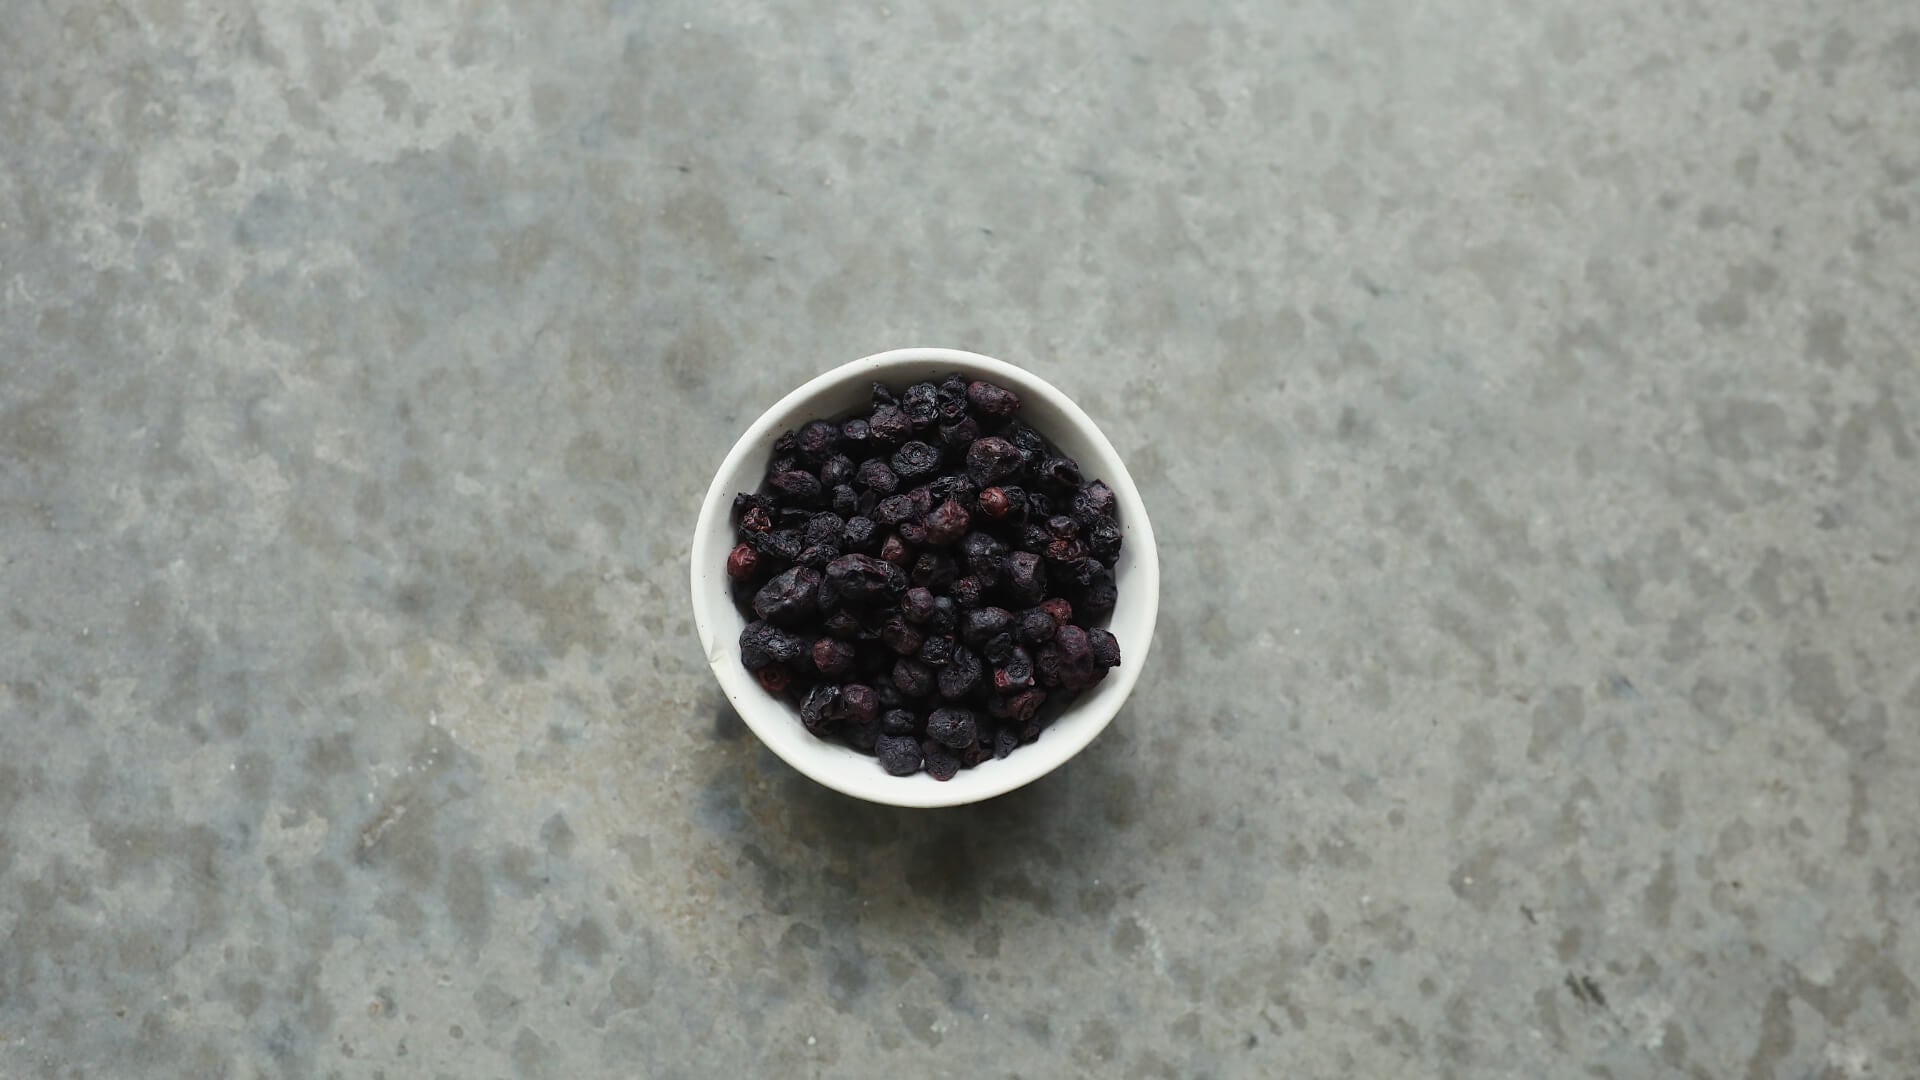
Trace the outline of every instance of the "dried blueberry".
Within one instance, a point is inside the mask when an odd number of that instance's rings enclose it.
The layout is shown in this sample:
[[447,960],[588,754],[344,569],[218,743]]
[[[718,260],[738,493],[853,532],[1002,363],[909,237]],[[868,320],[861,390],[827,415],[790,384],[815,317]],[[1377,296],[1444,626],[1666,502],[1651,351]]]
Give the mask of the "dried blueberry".
[[881,765],[888,774],[897,777],[905,777],[915,775],[921,770],[923,758],[920,741],[908,735],[882,735],[875,741],[875,754]]
[[849,642],[831,637],[822,637],[815,641],[811,649],[811,658],[814,666],[821,674],[830,676],[839,675],[850,669],[855,659],[855,647]]
[[762,668],[756,673],[756,678],[762,688],[770,693],[779,694],[788,689],[792,680],[791,672],[783,666],[775,664]]
[[803,459],[816,462],[824,461],[835,449],[840,439],[839,426],[824,420],[813,420],[802,426],[797,433],[795,448]]
[[984,487],[1010,475],[1020,467],[1022,459],[1019,451],[1005,439],[993,436],[987,436],[975,441],[967,452],[967,476],[975,483]]
[[854,516],[846,519],[843,529],[843,543],[848,550],[863,552],[869,550],[878,540],[876,523],[869,518],[862,516]]
[[903,695],[909,698],[925,697],[932,693],[935,687],[935,678],[933,669],[916,660],[903,658],[896,662],[892,672],[892,681],[897,690]]
[[815,570],[824,570],[827,565],[842,553],[837,546],[829,544],[817,544],[805,547],[795,561],[797,565]]
[[1080,488],[1073,496],[1070,502],[1071,513],[1087,525],[1103,520],[1111,520],[1117,512],[1117,503],[1113,490],[1102,481],[1095,480]]
[[932,475],[939,467],[941,451],[918,440],[912,440],[901,446],[888,460],[893,470],[901,479],[913,479]]
[[1085,538],[1088,552],[1104,565],[1112,566],[1117,560],[1122,548],[1123,532],[1113,521],[1101,519],[1087,527]]
[[872,688],[862,684],[849,684],[841,687],[838,702],[839,711],[844,718],[856,724],[870,724],[877,720],[879,713],[879,701],[876,693]]
[[933,383],[924,382],[909,386],[902,396],[900,405],[916,429],[927,428],[939,420],[938,392]]
[[901,615],[897,613],[887,619],[880,632],[880,640],[895,653],[904,656],[910,656],[919,652],[923,642],[923,635]]
[[952,634],[957,628],[960,609],[954,598],[950,595],[936,597],[934,604],[934,611],[926,623],[930,632],[938,634]]
[[855,482],[868,490],[889,496],[899,488],[899,478],[885,461],[879,458],[872,458],[860,464],[855,472]]
[[1044,607],[1034,607],[1021,613],[1018,618],[1015,633],[1019,640],[1038,645],[1053,639],[1059,625],[1052,614]]
[[910,520],[918,513],[918,508],[909,496],[901,494],[883,499],[876,507],[873,515],[874,521],[883,526],[896,526],[903,522]]
[[1105,670],[1119,666],[1121,662],[1119,646],[1117,640],[1109,631],[1099,628],[1087,630],[1088,647],[1096,665]]
[[816,612],[816,595],[822,579],[820,571],[796,566],[776,576],[757,592],[753,605],[755,613],[769,622],[785,626],[796,625]]
[[837,718],[840,690],[838,686],[823,683],[815,685],[808,693],[802,704],[800,711],[801,720],[808,731],[818,736],[825,734]]
[[929,738],[952,749],[961,749],[975,742],[977,731],[976,718],[972,711],[964,708],[944,707],[932,712],[927,720],[926,733]]
[[842,443],[856,454],[864,451],[865,445],[869,439],[869,431],[867,419],[856,417],[842,422],[840,429]]
[[1006,517],[1013,507],[1005,489],[997,486],[982,489],[977,498],[977,504],[981,512],[991,519],[999,520]]
[[897,533],[887,535],[881,544],[879,557],[884,561],[896,565],[902,565],[907,563],[911,556],[910,552],[905,541]]
[[793,469],[775,474],[770,478],[769,483],[789,505],[810,505],[819,501],[822,493],[822,488],[818,477],[812,473],[797,469]]
[[982,656],[989,664],[1000,665],[1007,663],[1018,650],[1011,633],[1003,632],[992,637],[979,647]]
[[927,542],[935,546],[945,546],[959,540],[966,534],[970,524],[970,515],[956,499],[948,498],[930,511],[925,518]]
[[951,452],[963,452],[983,434],[978,421],[970,417],[964,417],[955,422],[944,423],[939,430],[941,445]]
[[1030,551],[1017,551],[1010,555],[1007,561],[1007,567],[1002,585],[1015,600],[1023,605],[1029,605],[1037,602],[1045,595],[1046,577],[1040,556]]
[[928,775],[938,781],[949,781],[960,771],[961,761],[953,750],[935,741],[927,740],[922,742],[921,749],[924,759],[924,767]]
[[998,607],[988,606],[969,611],[962,618],[960,638],[969,645],[977,646],[989,639],[1008,630],[1014,618],[1008,610]]
[[980,580],[971,576],[965,576],[957,579],[948,586],[947,594],[960,609],[969,609],[977,606],[982,599],[984,587]]
[[926,635],[917,656],[923,662],[934,667],[944,667],[951,659],[956,648],[956,638],[947,634]]
[[875,409],[869,421],[870,438],[872,442],[885,446],[895,446],[911,438],[913,425],[904,412],[892,405],[884,405]]
[[967,648],[958,648],[954,653],[948,664],[939,670],[938,688],[941,695],[950,700],[961,699],[978,686],[983,674],[983,666],[978,656]]

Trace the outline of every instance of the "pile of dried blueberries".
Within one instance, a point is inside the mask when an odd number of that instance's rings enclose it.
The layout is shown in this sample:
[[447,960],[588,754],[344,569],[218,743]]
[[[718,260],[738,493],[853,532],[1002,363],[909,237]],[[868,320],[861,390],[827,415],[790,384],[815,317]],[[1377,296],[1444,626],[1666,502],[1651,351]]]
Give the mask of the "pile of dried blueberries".
[[1121,662],[1116,639],[1102,627],[1117,602],[1113,566],[1123,545],[1113,490],[1100,480],[1083,480],[1077,463],[1015,417],[1021,403],[1013,391],[958,375],[912,385],[899,395],[876,382],[870,410],[846,419],[815,419],[779,437],[760,491],[736,496],[733,511],[739,541],[726,560],[735,600],[750,621],[739,638],[742,661],[765,689],[796,702],[802,724],[817,737],[836,737],[900,777],[925,771],[939,781],[1033,741],[1061,706]]

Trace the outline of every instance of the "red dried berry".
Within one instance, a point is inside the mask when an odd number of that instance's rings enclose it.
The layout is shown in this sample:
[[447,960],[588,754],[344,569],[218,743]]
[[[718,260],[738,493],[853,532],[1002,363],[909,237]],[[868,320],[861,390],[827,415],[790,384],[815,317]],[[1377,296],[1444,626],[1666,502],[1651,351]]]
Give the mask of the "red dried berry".
[[749,509],[742,517],[739,528],[745,533],[762,533],[773,529],[773,521],[769,512],[764,507],[756,506]]
[[879,715],[879,700],[875,691],[870,687],[860,684],[849,684],[841,687],[838,702],[839,708],[845,719],[852,723],[862,725],[874,724]]
[[1004,489],[996,486],[983,489],[979,494],[977,500],[980,511],[987,516],[996,520],[1004,518],[1011,509],[1011,503]]
[[957,500],[950,497],[928,513],[925,519],[927,542],[935,546],[943,546],[954,543],[967,534],[970,523],[970,516]]
[[855,647],[849,642],[831,637],[824,637],[815,641],[811,649],[811,658],[815,668],[823,675],[834,676],[851,669],[856,657]]
[[1065,625],[1073,621],[1073,606],[1068,600],[1058,597],[1052,597],[1044,600],[1037,606],[1052,616],[1056,624],[1056,628],[1061,625]]
[[752,578],[758,569],[759,561],[758,553],[748,544],[742,542],[730,552],[726,564],[726,571],[729,577],[736,580],[746,580]]
[[786,690],[791,685],[791,674],[784,666],[772,665],[756,671],[756,678],[763,689],[771,693],[777,694]]
[[905,565],[909,560],[909,552],[905,543],[897,534],[889,534],[882,543],[880,551],[880,558],[884,561],[897,565]]
[[967,456],[967,475],[974,483],[985,486],[1011,474],[1019,468],[1023,459],[1020,451],[1005,439],[995,436],[988,436],[975,441],[969,449]]
[[969,403],[976,412],[989,417],[1005,417],[1011,415],[1020,408],[1020,400],[1014,392],[985,381],[974,381],[967,386],[967,396]]

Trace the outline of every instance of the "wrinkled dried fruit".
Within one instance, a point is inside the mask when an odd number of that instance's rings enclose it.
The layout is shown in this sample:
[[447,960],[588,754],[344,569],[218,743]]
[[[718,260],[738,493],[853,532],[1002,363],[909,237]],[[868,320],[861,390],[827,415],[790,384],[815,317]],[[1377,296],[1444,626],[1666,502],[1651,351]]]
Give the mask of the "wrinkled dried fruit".
[[949,498],[927,514],[924,522],[927,530],[927,542],[936,546],[944,546],[958,540],[967,533],[970,523],[970,515],[955,499]]
[[967,388],[967,398],[974,409],[984,415],[992,417],[1010,417],[1020,406],[1019,397],[1013,392],[986,381],[974,381]]
[[975,441],[967,452],[967,475],[974,483],[985,486],[1011,474],[1021,466],[1023,459],[1020,451],[1005,439],[995,436],[987,436]]
[[824,683],[815,685],[808,693],[802,703],[800,710],[801,720],[808,731],[816,735],[823,735],[832,724],[838,711],[839,686]]
[[980,512],[995,520],[1005,518],[1011,509],[1011,501],[1003,487],[986,487],[979,493],[977,500]]
[[895,736],[916,734],[919,729],[919,719],[912,711],[893,707],[884,713],[881,722],[881,729],[886,734]]
[[903,777],[915,775],[921,770],[923,757],[919,740],[908,735],[883,735],[875,741],[875,754],[884,770],[892,776]]
[[962,708],[944,707],[932,712],[927,720],[926,733],[929,738],[950,748],[961,749],[973,743],[976,737],[976,720],[973,711]]
[[926,740],[920,745],[924,758],[924,767],[928,775],[941,782],[951,780],[961,769],[961,762],[952,749],[932,740]]
[[826,567],[825,578],[840,603],[852,607],[868,607],[893,600],[907,588],[905,574],[897,565],[865,555],[852,554],[833,559]]
[[756,677],[761,687],[771,693],[777,694],[786,690],[791,683],[791,673],[784,666],[776,665],[771,665],[761,669],[756,673]]
[[759,590],[754,599],[754,612],[763,619],[782,626],[795,626],[813,615],[816,610],[816,596],[822,577],[819,571],[803,567],[796,567],[779,574]]
[[852,668],[855,658],[855,647],[849,642],[831,637],[821,637],[812,645],[811,658],[814,666],[822,675],[833,676],[841,674]]
[[950,700],[958,700],[963,698],[980,684],[984,667],[978,656],[966,648],[958,648],[947,665],[939,670],[938,685],[940,695]]
[[912,479],[931,475],[939,467],[940,451],[919,440],[913,440],[906,443],[892,455],[889,462],[894,472],[902,479]]
[[759,560],[758,554],[751,545],[743,542],[737,545],[729,554],[726,566],[727,573],[730,578],[741,580],[752,578],[758,570]]
[[1116,638],[1108,631],[1102,628],[1095,628],[1087,631],[1088,647],[1094,661],[1100,668],[1107,669],[1119,666],[1121,662],[1119,646]]

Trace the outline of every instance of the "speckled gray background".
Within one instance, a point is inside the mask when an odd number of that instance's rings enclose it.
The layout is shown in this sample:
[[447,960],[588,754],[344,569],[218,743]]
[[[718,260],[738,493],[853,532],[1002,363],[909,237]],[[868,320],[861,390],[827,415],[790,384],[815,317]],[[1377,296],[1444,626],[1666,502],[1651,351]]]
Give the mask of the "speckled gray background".
[[[1907,0],[1162,3],[319,2],[17,2],[0,17],[0,1067],[4,1077],[1161,1076],[1920,1076],[1920,429],[1920,10]],[[831,364],[902,343],[968,346],[1032,366],[1079,398],[1133,463],[1163,539],[1162,630],[1141,687],[1112,730],[1063,773],[995,804],[941,813],[869,809],[798,779],[724,713],[688,621],[685,552],[698,497],[736,431],[782,391]]]

